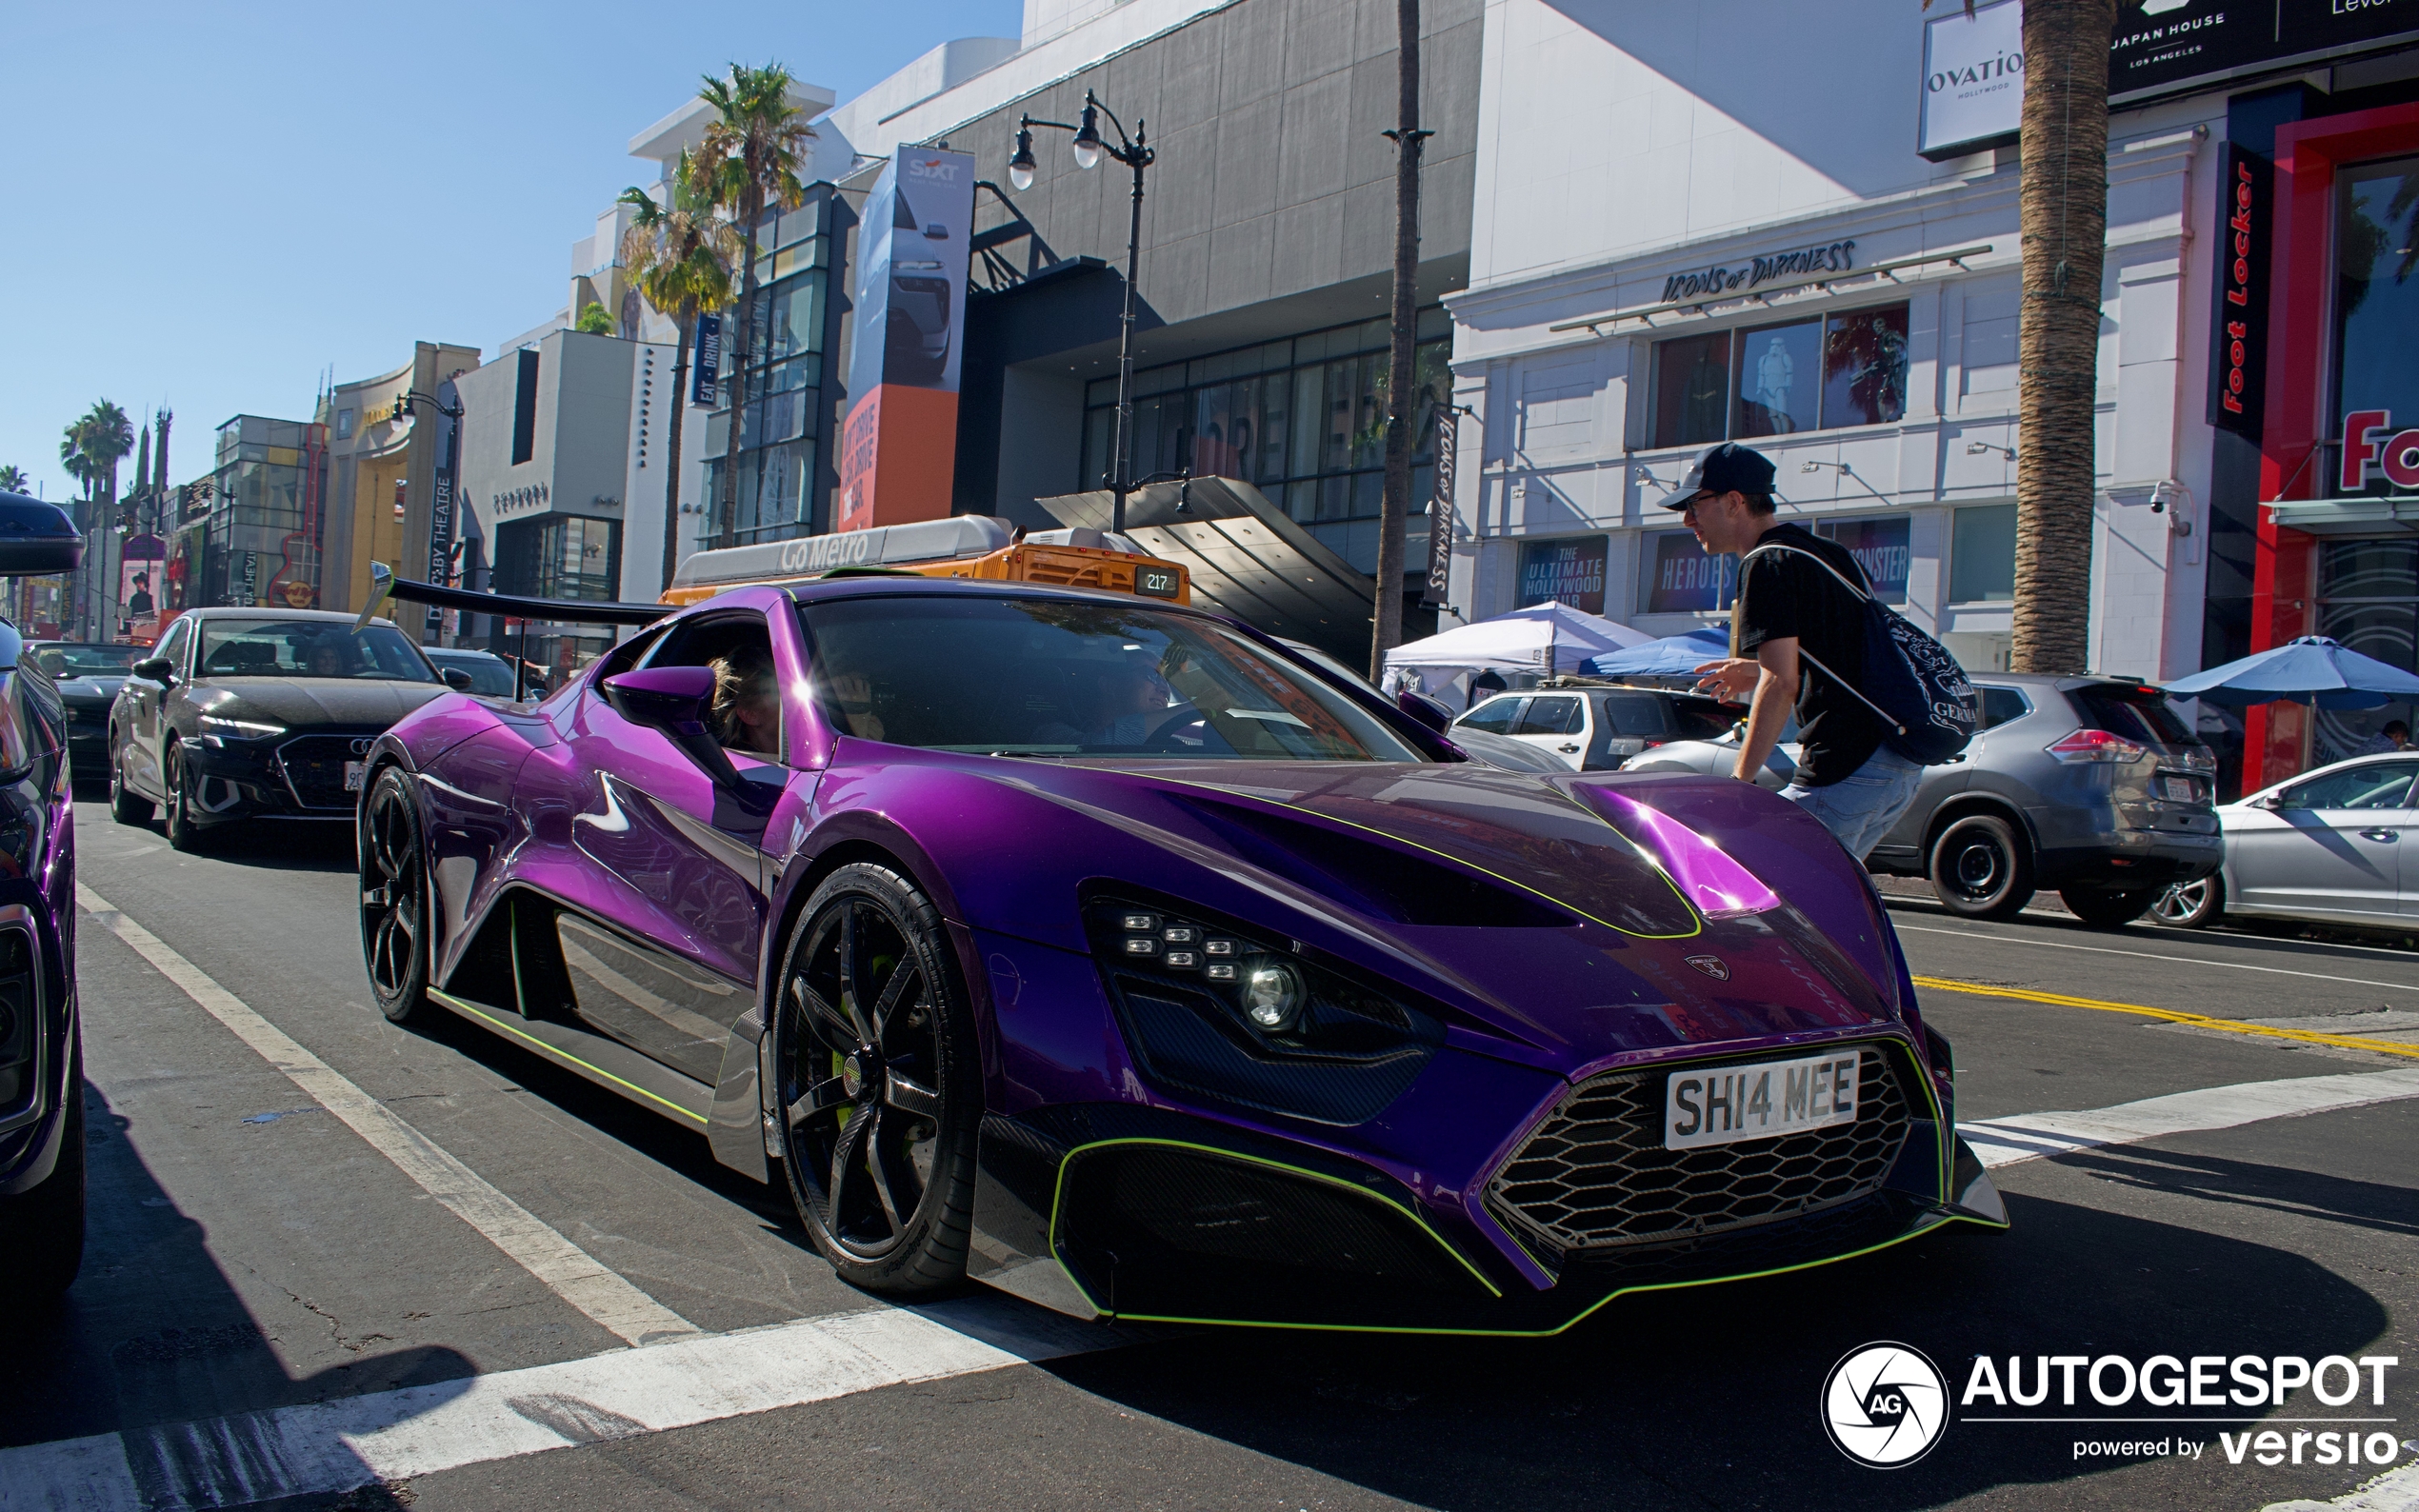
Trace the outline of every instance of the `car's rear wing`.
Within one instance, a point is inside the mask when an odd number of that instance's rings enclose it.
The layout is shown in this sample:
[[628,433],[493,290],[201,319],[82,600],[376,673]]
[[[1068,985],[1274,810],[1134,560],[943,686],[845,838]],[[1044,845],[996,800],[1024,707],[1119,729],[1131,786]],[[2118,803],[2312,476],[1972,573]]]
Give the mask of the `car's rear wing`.
[[448,587],[396,577],[385,564],[372,562],[370,595],[356,620],[354,629],[364,628],[389,596],[433,607],[522,619],[572,624],[646,626],[673,613],[678,606],[599,601],[542,599]]

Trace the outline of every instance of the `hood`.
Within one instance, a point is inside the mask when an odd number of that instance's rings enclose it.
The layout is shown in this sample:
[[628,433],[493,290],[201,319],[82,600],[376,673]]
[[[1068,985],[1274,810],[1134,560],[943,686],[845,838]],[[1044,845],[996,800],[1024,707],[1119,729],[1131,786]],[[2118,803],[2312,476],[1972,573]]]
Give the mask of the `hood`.
[[123,673],[106,676],[93,675],[58,679],[55,685],[62,696],[72,699],[112,699],[127,679]]
[[[1222,911],[1425,993],[1466,1031],[1465,1044],[1571,1074],[1653,1051],[1823,1035],[1896,1021],[1898,996],[1889,953],[1870,947],[1886,927],[1864,904],[1870,890],[1819,824],[1760,788],[1693,778],[1557,778],[1478,766],[1213,762],[1110,767],[1021,762],[1014,783],[1158,847],[1159,857],[1136,856],[1122,843],[1079,847],[1077,886],[1142,885]],[[1708,835],[1734,810],[1779,843],[1724,846]],[[1689,792],[1730,810],[1676,820],[1665,808]],[[1863,921],[1864,937],[1844,947],[1832,936]]]
[[299,729],[314,726],[384,726],[449,691],[443,684],[330,678],[213,677],[194,683],[191,697],[196,706],[214,712],[240,709]]

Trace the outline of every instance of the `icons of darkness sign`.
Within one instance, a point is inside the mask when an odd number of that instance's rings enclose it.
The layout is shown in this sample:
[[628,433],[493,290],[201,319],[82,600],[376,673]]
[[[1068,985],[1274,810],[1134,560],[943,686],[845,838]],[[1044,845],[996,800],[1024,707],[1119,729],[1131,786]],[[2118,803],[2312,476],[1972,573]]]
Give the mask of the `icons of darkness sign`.
[[1595,536],[1524,543],[1520,558],[1519,607],[1527,607],[1552,600],[1591,614],[1603,613],[1607,557],[1607,538]]

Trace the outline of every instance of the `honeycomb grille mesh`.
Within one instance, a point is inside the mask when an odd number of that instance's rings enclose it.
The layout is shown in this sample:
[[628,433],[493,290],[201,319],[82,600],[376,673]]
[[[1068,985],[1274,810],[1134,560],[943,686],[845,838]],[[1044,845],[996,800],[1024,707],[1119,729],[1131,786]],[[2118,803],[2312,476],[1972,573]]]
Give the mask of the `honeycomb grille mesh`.
[[1853,1123],[1775,1138],[1685,1149],[1663,1147],[1664,1089],[1670,1066],[1609,1073],[1591,1079],[1571,1092],[1492,1179],[1486,1199],[1497,1219],[1567,1253],[1694,1237],[1803,1215],[1851,1201],[1875,1189],[1889,1172],[1908,1136],[1911,1116],[1899,1079],[1883,1051],[1868,1045],[1860,1053],[1858,1116]]

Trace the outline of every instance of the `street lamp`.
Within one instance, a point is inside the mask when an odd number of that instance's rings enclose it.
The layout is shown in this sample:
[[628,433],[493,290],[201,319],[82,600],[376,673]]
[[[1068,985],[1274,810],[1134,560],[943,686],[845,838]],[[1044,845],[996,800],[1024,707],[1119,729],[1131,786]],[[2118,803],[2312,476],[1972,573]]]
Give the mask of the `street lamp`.
[[[1130,138],[1119,119],[1088,90],[1081,120],[1075,125],[1021,116],[1010,167],[1010,184],[1020,191],[1032,187],[1035,166],[1031,149],[1031,129],[1041,127],[1071,131],[1073,155],[1079,169],[1093,169],[1104,155],[1131,168],[1132,182],[1127,271],[1122,312],[1116,426],[1112,468],[1112,532],[1124,532],[1126,498],[1131,488],[1130,451],[1132,428],[1131,375],[1141,209],[1145,190],[1145,171],[1155,160],[1155,151],[1148,145],[1144,120],[1139,117]],[[1111,144],[1100,133],[1099,119],[1104,113],[1116,131],[1117,141]]]

